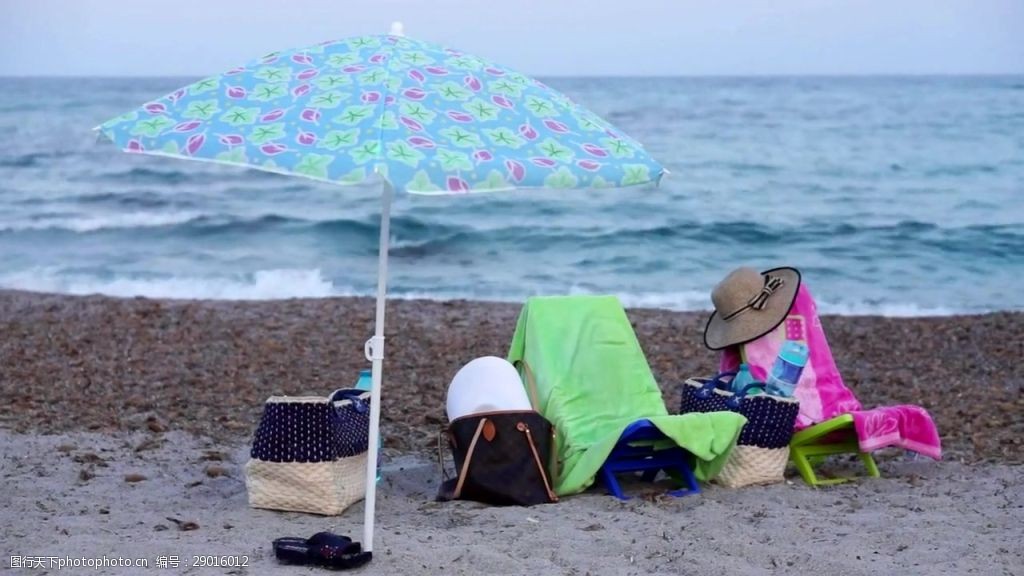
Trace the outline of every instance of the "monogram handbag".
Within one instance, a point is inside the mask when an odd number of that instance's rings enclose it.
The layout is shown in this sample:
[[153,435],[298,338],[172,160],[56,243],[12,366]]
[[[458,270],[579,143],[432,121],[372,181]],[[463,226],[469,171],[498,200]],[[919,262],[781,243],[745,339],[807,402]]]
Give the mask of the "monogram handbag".
[[[444,478],[438,494],[438,500],[465,499],[496,505],[512,505],[527,506],[558,501],[552,489],[549,468],[553,451],[553,426],[536,411],[505,411],[471,414],[453,420],[438,436],[438,456]],[[442,439],[445,435],[455,460],[456,476],[449,478],[443,462]]]

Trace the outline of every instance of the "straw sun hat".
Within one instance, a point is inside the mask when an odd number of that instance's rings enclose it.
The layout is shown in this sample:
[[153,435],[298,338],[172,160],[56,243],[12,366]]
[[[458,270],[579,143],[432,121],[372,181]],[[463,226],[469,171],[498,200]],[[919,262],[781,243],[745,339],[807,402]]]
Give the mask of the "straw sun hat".
[[715,310],[709,320],[704,333],[705,347],[716,350],[752,341],[770,332],[783,322],[795,300],[801,280],[799,270],[787,267],[776,268],[760,273],[750,267],[742,267],[733,271],[713,289],[711,297]]

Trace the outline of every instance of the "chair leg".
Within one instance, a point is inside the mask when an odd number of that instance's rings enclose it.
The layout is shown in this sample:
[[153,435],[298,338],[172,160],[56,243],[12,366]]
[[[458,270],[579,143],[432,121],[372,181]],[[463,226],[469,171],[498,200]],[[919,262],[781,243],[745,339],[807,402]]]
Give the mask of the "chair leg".
[[699,484],[692,469],[689,465],[684,464],[676,468],[682,477],[684,487],[680,489],[670,492],[671,495],[678,497],[695,494],[699,494],[701,491]]
[[[682,486],[678,489],[669,491],[668,494],[675,497],[680,497],[700,493],[701,489],[698,481],[691,467],[685,461],[677,464],[662,465],[658,468],[650,468],[642,471],[641,479],[648,481],[653,481],[661,470],[665,471],[671,479]],[[629,500],[622,489],[616,474],[641,471],[635,468],[631,469],[627,467],[619,470],[613,465],[606,465],[601,467],[598,474],[601,480],[612,495],[621,500]]]
[[790,458],[794,463],[797,469],[805,483],[811,486],[818,487],[818,480],[815,474],[812,466],[802,447],[791,447]]
[[871,453],[864,452],[860,452],[859,455],[867,470],[868,476],[878,478],[880,475],[877,465]]
[[859,457],[866,469],[868,477],[879,478],[880,474],[873,456],[869,453],[860,452],[855,441],[841,444],[791,446],[790,453],[790,458],[806,483],[813,486],[833,485],[856,479],[853,477],[843,477],[824,480],[818,479],[814,471],[814,466],[828,456],[851,454],[855,454]]
[[629,498],[624,494],[618,481],[613,471],[607,466],[603,466],[600,470],[601,477],[606,487],[613,496],[621,500],[628,500]]

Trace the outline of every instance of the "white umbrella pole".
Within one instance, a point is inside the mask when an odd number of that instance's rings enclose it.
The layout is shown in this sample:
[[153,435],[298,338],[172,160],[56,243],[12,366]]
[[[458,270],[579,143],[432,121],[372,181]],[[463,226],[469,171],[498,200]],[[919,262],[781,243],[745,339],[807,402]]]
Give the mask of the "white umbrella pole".
[[366,342],[365,349],[366,358],[372,362],[372,390],[367,458],[364,527],[362,546],[364,551],[372,551],[373,547],[377,466],[381,397],[381,389],[384,352],[384,333],[388,252],[390,236],[390,211],[393,193],[392,186],[385,180],[382,186],[382,207],[379,248],[378,284],[376,306],[376,322],[374,336]]

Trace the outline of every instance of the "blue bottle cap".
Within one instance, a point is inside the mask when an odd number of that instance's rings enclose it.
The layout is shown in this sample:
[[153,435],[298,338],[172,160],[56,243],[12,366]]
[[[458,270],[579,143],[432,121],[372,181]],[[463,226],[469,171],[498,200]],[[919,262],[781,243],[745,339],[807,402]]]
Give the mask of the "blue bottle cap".
[[789,364],[800,367],[805,366],[808,358],[808,349],[806,345],[800,342],[794,341],[786,341],[783,345],[778,356]]
[[361,370],[355,386],[356,389],[367,391],[372,389],[372,370]]

